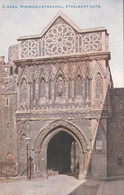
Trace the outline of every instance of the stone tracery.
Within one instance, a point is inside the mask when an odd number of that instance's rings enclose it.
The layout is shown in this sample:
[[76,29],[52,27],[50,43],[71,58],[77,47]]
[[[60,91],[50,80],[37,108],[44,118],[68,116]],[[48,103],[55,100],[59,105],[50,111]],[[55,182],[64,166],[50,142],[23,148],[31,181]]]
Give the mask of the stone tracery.
[[91,33],[83,35],[82,44],[83,50],[84,52],[101,51],[102,50],[101,37],[101,33]]
[[58,24],[54,26],[47,32],[47,33],[45,37],[46,45],[46,50],[48,55],[62,54],[69,53],[73,52],[74,48],[74,43],[75,33],[70,26],[69,26],[65,24]]
[[102,51],[102,40],[103,42],[102,32],[97,32],[81,33],[74,31],[73,28],[65,23],[61,23],[63,24],[57,24],[51,27],[42,37],[31,39],[21,41],[21,58],[36,57],[42,56],[61,55],[75,53],[82,53],[91,52]]
[[24,58],[29,57],[36,57],[38,54],[38,43],[34,40],[27,40],[23,42],[22,47],[22,55]]

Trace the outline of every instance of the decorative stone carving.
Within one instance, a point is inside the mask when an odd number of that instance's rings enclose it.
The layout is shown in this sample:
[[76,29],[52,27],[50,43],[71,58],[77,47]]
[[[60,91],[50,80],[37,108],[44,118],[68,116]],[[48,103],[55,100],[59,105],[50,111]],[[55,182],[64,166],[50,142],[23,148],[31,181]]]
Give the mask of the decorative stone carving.
[[56,84],[57,96],[59,97],[64,95],[64,81],[62,77],[60,75],[58,79],[57,78]]
[[27,82],[25,78],[23,78],[20,85],[20,99],[22,103],[26,103],[27,97]]
[[107,33],[105,34],[106,29],[103,29],[105,28],[87,30],[87,32],[80,29],[70,21],[62,17],[64,16],[59,16],[48,27],[45,31],[39,35],[33,36],[24,37],[19,39],[20,43],[19,44],[19,53],[20,58],[27,58],[34,57],[32,58],[46,56],[56,56],[60,55],[85,53],[94,52],[105,51],[107,47],[108,46],[103,47],[104,44],[106,44],[105,41],[107,37]]
[[18,59],[18,45],[12,45],[14,46],[10,46],[8,52],[8,60],[11,61]]
[[94,68],[91,74],[91,78],[93,78],[93,76],[99,72],[100,73],[104,76],[104,79],[106,79],[107,74],[103,68],[102,63],[100,61],[96,61],[95,67]]
[[90,100],[91,94],[90,96],[91,92],[91,89],[90,84],[91,86],[91,81],[88,77],[88,75],[85,79],[85,99],[86,101]]
[[102,99],[103,95],[103,79],[100,73],[99,72],[96,76],[95,80],[96,82],[96,87],[95,85],[96,89],[95,87],[96,91],[96,98],[98,99]]
[[46,97],[46,86],[45,79],[43,77],[40,81],[39,86],[39,97],[41,98]]
[[82,79],[80,75],[78,75],[75,82],[75,96],[77,97],[78,96],[82,96],[82,89],[83,91],[82,84]]
[[86,52],[101,51],[102,49],[102,45],[101,41],[102,37],[100,36],[103,34],[99,33],[89,33],[84,35],[83,34],[82,45],[83,51]]
[[49,55],[58,55],[65,54],[74,53],[74,47],[75,33],[73,29],[69,26],[65,24],[58,24],[54,26],[47,32],[47,33],[45,37],[46,49],[46,54]]
[[22,47],[22,57],[26,58],[29,57],[37,57],[38,55],[38,44],[36,40],[27,40],[23,42]]

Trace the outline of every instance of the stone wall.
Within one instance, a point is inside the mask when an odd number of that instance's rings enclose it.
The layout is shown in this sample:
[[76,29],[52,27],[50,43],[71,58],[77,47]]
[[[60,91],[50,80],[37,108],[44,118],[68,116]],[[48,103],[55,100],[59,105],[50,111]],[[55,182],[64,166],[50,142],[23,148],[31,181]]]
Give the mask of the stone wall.
[[1,82],[0,107],[0,149],[1,147],[0,154],[0,175],[3,176],[11,176],[16,175],[16,171],[17,153],[17,148],[16,144],[17,140],[16,131],[16,121],[15,117],[16,109],[16,97],[15,88],[16,84],[14,80],[16,75],[10,74],[11,64],[0,63],[2,72],[1,77]]
[[111,89],[110,94],[110,103],[111,107],[109,120],[108,123],[108,176],[113,176],[124,175],[124,88],[114,88],[116,89]]

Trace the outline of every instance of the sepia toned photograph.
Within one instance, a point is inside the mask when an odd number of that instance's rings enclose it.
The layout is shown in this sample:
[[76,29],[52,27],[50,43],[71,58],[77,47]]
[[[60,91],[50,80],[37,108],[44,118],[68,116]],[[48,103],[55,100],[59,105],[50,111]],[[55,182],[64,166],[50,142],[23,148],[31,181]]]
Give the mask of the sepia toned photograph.
[[0,0],[0,106],[0,195],[124,195],[124,77],[123,54],[123,0],[117,0],[45,0],[12,0]]

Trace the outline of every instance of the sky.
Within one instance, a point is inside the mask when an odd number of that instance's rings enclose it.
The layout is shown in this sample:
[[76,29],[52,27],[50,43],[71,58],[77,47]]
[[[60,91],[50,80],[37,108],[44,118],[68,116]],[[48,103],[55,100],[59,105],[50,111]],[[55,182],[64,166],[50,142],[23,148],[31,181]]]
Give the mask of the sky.
[[[40,34],[44,29],[51,21],[57,14],[60,10],[72,20],[79,28],[84,29],[98,27],[105,27],[109,35],[109,50],[111,54],[110,67],[115,87],[124,87],[124,76],[123,53],[123,0],[0,0],[0,38],[1,36],[0,43],[0,56],[5,56],[6,63],[8,59],[8,48],[12,45],[17,44],[17,38],[21,36],[27,35]],[[50,6],[50,5],[54,6],[62,6],[62,8],[20,8],[25,5],[41,6],[45,5]],[[82,8],[66,8],[73,5],[77,5],[78,6],[82,5],[84,6],[88,5],[88,7]],[[7,8],[7,6],[14,6],[18,8]]]

